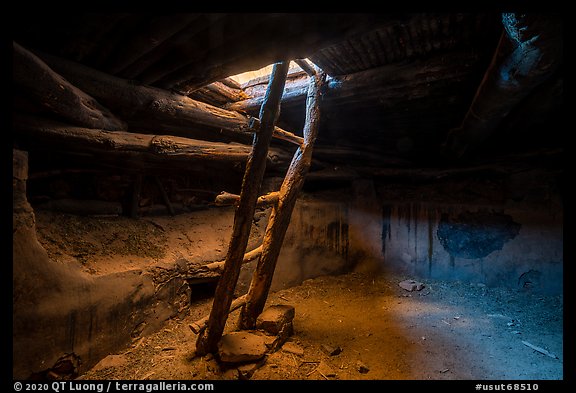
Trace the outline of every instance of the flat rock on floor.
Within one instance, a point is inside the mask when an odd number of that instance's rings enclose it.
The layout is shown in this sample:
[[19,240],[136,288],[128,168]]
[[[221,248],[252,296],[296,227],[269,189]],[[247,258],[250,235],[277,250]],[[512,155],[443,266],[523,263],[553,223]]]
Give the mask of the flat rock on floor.
[[273,335],[277,335],[283,330],[284,326],[291,323],[295,315],[295,308],[290,305],[272,305],[264,310],[257,318],[256,327],[265,331]]
[[325,362],[324,361],[320,361],[319,366],[318,364],[317,370],[320,374],[326,377],[330,377],[333,378],[337,376],[336,372],[332,369],[332,367]]
[[398,284],[400,287],[408,291],[419,291],[423,289],[425,285],[423,283],[415,281],[416,280],[404,280]]
[[255,361],[261,359],[267,353],[267,348],[263,337],[246,331],[231,332],[223,336],[218,345],[218,353],[222,362],[231,363],[237,363]]
[[334,347],[330,345],[324,344],[321,346],[323,351],[328,355],[331,356],[335,356],[341,353],[342,352],[342,348],[338,346]]
[[282,347],[282,351],[285,352],[293,354],[299,356],[303,356],[304,354],[304,349],[300,346],[297,344],[290,342],[286,342]]

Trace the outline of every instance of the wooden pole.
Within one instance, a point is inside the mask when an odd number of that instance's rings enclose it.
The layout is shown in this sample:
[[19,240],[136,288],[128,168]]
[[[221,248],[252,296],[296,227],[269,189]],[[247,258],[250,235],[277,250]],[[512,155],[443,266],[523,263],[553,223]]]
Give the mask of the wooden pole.
[[[260,257],[262,250],[262,245],[246,253],[243,258],[242,264],[248,263]],[[221,271],[225,264],[225,260],[223,261],[219,261],[210,263],[202,267],[203,270],[214,271]]]
[[[397,63],[388,64],[376,68],[331,78],[326,83],[323,98],[324,103],[331,106],[340,105],[346,106],[374,102],[388,103],[392,106],[398,102],[406,99],[406,91],[410,91],[410,99],[417,99],[430,96],[446,89],[446,85],[450,83],[457,84],[464,80],[475,70],[479,56],[477,52],[472,50],[464,50],[453,54],[454,58],[450,62],[446,62],[445,55],[441,54],[433,56],[419,64],[415,62],[413,68]],[[282,100],[282,108],[296,107],[304,103],[307,96],[307,85],[297,80],[287,84]],[[246,100],[231,103],[223,106],[227,109],[250,114],[257,112],[262,102],[262,95],[257,95]]]
[[312,76],[316,75],[316,70],[310,65],[306,59],[297,59],[293,61],[300,66],[304,72],[310,76]]
[[273,210],[267,226],[262,246],[262,254],[252,278],[252,280],[240,318],[240,328],[245,329],[251,329],[255,328],[257,318],[263,310],[269,291],[280,250],[291,218],[292,212],[312,161],[312,149],[318,133],[320,114],[320,96],[322,87],[325,81],[325,73],[310,76],[310,85],[308,90],[306,118],[304,129],[304,143],[296,152],[280,190],[279,199],[277,205]]
[[260,188],[265,169],[267,154],[274,129],[280,110],[280,102],[286,79],[289,66],[289,62],[285,61],[274,65],[265,100],[260,112],[260,129],[254,136],[251,155],[248,160],[241,190],[239,203],[235,215],[232,235],[227,254],[224,269],[216,290],[213,303],[206,330],[198,336],[196,344],[196,354],[201,355],[216,351],[218,343],[222,335],[231,304],[249,238],[253,218]]
[[[249,117],[232,110],[223,109],[191,98],[181,94],[150,86],[139,84],[107,74],[83,65],[45,53],[36,53],[39,57],[77,87],[90,94],[104,104],[111,108],[128,123],[129,128],[143,131],[160,130],[166,134],[215,141],[231,141],[248,144],[252,141],[256,123]],[[275,136],[281,139],[290,140],[290,133],[275,126]],[[259,108],[265,97],[260,97]]]
[[154,87],[139,84],[107,74],[83,65],[50,55],[37,53],[42,60],[76,86],[94,97],[109,108],[113,108],[116,114],[127,122],[130,129],[146,130],[155,129],[160,129],[165,133],[176,133],[180,136],[212,140],[229,140],[249,144],[252,139],[252,133],[248,129],[248,118],[234,111],[225,110],[211,105],[194,100],[186,96]]
[[[196,334],[201,334],[206,329],[209,320],[209,316],[206,316],[201,319],[197,321],[190,324],[189,326],[192,331]],[[244,305],[246,299],[246,295],[243,295],[232,301],[228,314]]]

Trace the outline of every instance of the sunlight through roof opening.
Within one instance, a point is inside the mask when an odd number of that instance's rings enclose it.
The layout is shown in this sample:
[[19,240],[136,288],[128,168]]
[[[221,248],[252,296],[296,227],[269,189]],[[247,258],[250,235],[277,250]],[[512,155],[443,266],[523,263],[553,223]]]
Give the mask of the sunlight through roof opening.
[[[269,76],[272,72],[273,64],[270,64],[257,70],[251,71],[246,72],[229,77],[237,82],[241,85],[257,78],[265,76]],[[302,68],[293,61],[291,61],[289,68],[288,75],[292,74],[296,72],[302,71]],[[308,59],[303,59],[310,63],[314,67],[319,68]]]

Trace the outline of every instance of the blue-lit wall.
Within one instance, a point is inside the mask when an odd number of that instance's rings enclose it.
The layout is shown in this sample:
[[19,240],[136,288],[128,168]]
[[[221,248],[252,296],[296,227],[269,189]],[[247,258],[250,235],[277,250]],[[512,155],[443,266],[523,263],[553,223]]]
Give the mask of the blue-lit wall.
[[420,203],[384,204],[382,214],[382,262],[384,268],[419,277],[456,280],[493,286],[515,287],[519,289],[539,291],[558,294],[562,292],[563,252],[563,226],[561,212],[544,209],[532,209],[517,207],[454,205],[444,205]]

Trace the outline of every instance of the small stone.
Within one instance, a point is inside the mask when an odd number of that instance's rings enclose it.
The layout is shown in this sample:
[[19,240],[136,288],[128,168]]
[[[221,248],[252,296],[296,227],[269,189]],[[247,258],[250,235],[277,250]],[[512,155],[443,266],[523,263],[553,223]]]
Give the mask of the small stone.
[[290,305],[273,305],[264,310],[258,317],[256,324],[257,329],[261,329],[272,335],[276,335],[280,333],[286,325],[291,324],[295,314],[295,308]]
[[241,331],[237,332],[234,332],[224,335],[218,344],[218,352],[221,362],[236,363],[253,361],[261,359],[266,354],[267,350],[263,337],[246,331]]
[[365,374],[369,372],[370,370],[367,365],[366,365],[361,361],[357,361],[356,366],[357,371],[360,373]]
[[398,284],[400,287],[410,292],[414,291],[418,291],[422,290],[425,286],[423,283],[412,280],[404,280]]
[[321,346],[323,351],[328,355],[331,356],[335,356],[341,353],[342,352],[342,348],[338,346],[334,347],[330,345],[324,344]]
[[336,377],[336,373],[335,372],[330,365],[323,361],[320,361],[320,362],[316,370],[320,373],[326,377]]
[[255,363],[253,363],[245,364],[238,367],[239,378],[242,379],[246,380],[251,378],[255,371],[262,367],[265,363],[266,362],[265,358]]
[[299,345],[292,342],[286,342],[282,347],[282,351],[285,352],[293,354],[299,356],[303,356],[304,354],[304,349],[300,346]]
[[227,380],[236,380],[240,379],[240,374],[238,370],[236,369],[227,369],[222,375],[222,379]]

